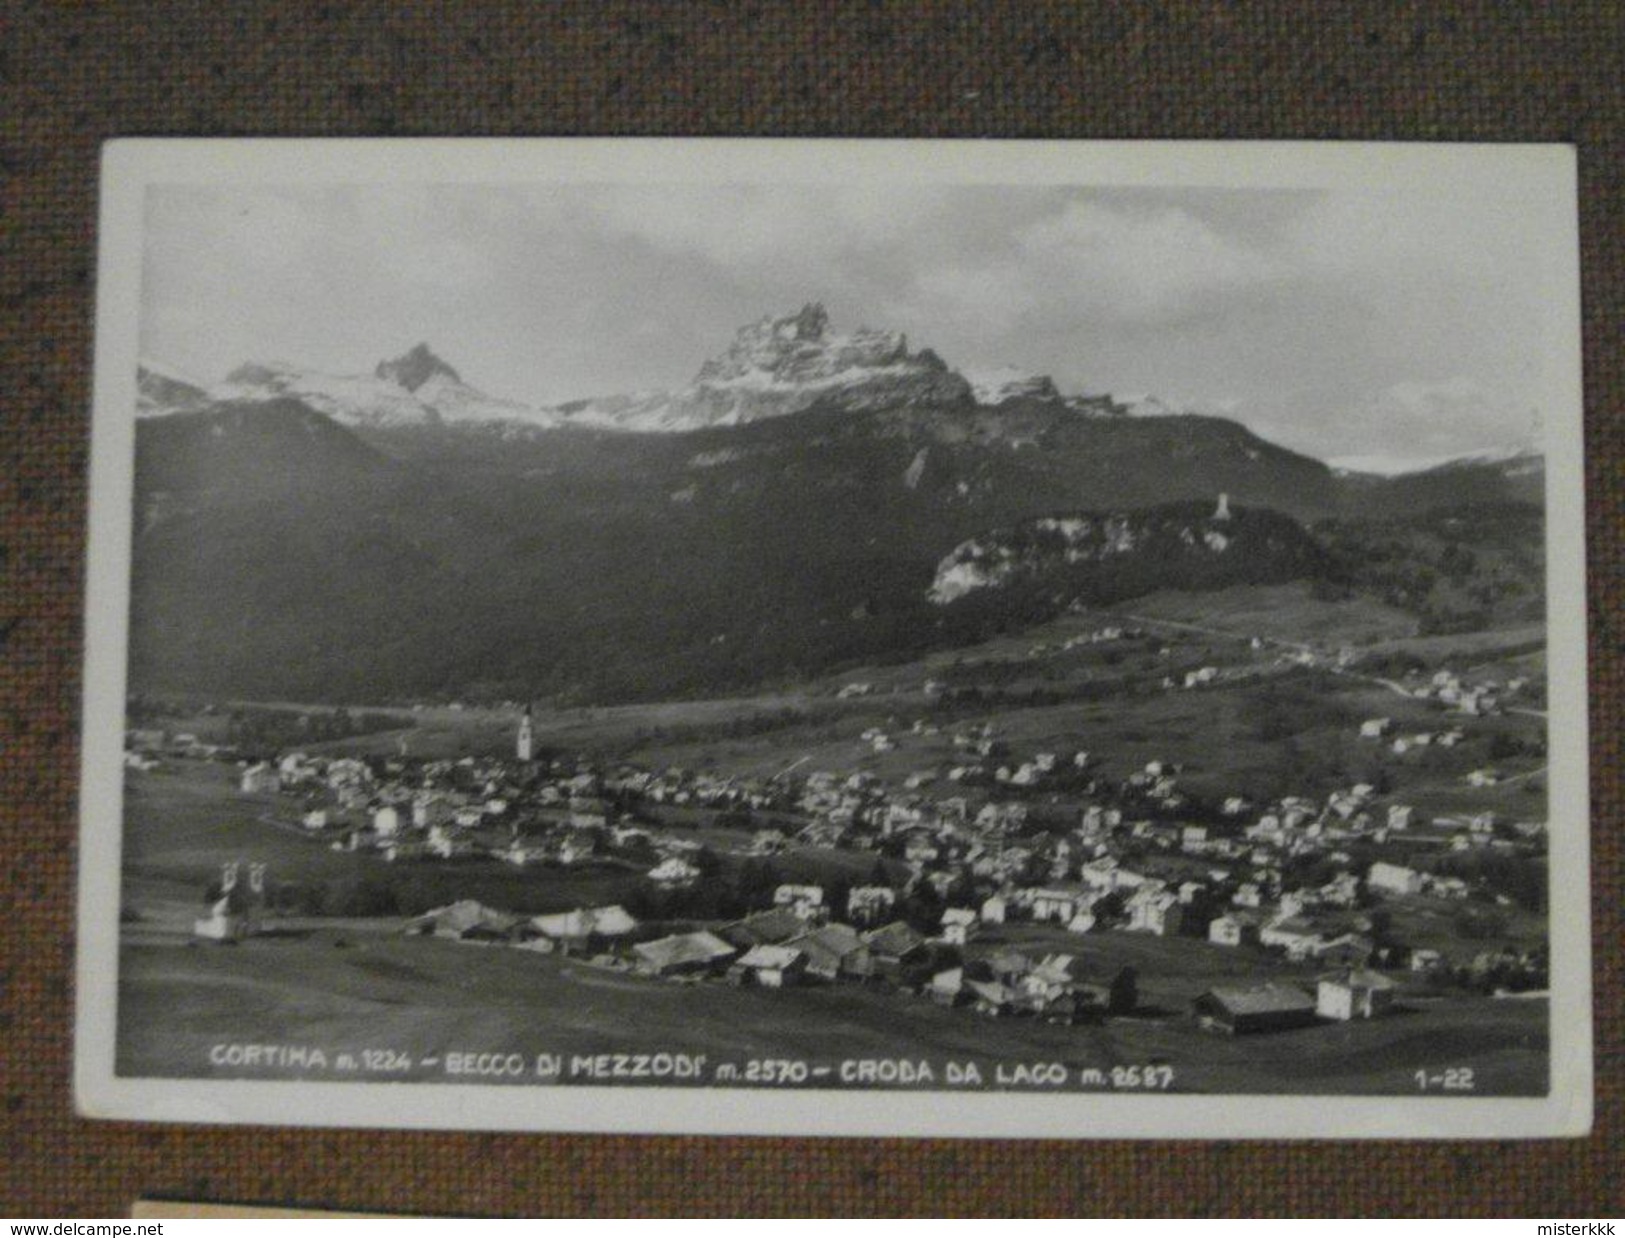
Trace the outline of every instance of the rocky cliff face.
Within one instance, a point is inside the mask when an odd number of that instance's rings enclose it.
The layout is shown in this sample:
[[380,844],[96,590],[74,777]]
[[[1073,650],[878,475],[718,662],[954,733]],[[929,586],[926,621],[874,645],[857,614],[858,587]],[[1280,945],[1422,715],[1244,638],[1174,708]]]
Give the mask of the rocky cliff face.
[[639,431],[683,431],[742,424],[798,412],[815,405],[858,411],[882,408],[970,405],[973,400],[970,384],[927,348],[912,353],[902,333],[861,328],[847,335],[831,333],[825,309],[811,302],[792,315],[766,318],[742,328],[725,352],[703,364],[691,385],[681,390],[582,401],[561,406],[559,412],[576,423]]
[[1323,556],[1311,537],[1293,519],[1273,511],[1231,508],[1223,497],[1214,504],[1177,503],[1131,512],[1075,512],[1034,518],[962,542],[939,562],[927,597],[941,607],[973,595],[1038,591],[1093,601],[1136,595],[1165,585],[1201,589],[1241,583],[1272,583],[1316,574],[1323,566]]
[[431,379],[437,376],[449,379],[453,383],[460,383],[461,379],[456,370],[432,352],[426,343],[420,343],[400,357],[380,362],[375,369],[375,377],[393,383],[415,393]]
[[967,371],[966,376],[972,386],[974,398],[980,406],[997,406],[1012,400],[1021,400],[1047,404],[1062,404],[1062,397],[1051,377],[1026,372],[1014,367],[1006,367],[987,371]]

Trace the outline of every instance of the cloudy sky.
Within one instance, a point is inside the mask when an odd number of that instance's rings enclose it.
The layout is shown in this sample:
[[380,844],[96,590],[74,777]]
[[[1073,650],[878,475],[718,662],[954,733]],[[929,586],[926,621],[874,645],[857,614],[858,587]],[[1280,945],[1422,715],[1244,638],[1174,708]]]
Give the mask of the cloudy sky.
[[1512,195],[1388,196],[1342,192],[947,186],[569,186],[552,188],[475,186],[248,189],[162,187],[149,190],[141,342],[143,355],[206,383],[248,360],[280,360],[335,373],[359,373],[423,340],[488,393],[535,403],[683,384],[748,321],[822,300],[838,331],[862,325],[899,329],[962,370],[1010,365],[1052,375],[1063,390],[1139,395],[1234,416],[1273,440],[1321,457],[1434,458],[1525,439],[1544,404],[1539,257]]

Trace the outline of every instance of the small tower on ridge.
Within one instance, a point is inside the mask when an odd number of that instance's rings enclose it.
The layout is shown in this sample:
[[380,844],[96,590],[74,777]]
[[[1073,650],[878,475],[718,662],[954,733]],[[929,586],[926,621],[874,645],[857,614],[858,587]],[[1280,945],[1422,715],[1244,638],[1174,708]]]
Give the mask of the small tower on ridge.
[[527,703],[519,723],[516,746],[516,754],[518,761],[527,762],[533,759],[533,734],[532,711],[531,705]]
[[1228,503],[1228,494],[1221,491],[1218,498],[1217,506],[1212,519],[1219,521],[1227,521],[1231,519],[1231,514]]

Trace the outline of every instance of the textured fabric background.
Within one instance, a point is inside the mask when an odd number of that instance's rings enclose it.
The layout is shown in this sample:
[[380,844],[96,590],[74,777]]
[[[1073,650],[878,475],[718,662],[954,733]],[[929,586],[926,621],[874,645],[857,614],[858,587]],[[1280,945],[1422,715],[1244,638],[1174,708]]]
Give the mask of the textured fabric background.
[[[0,5],[0,425],[0,1214],[117,1215],[139,1194],[352,1208],[484,1213],[1620,1214],[1625,1125],[1621,1083],[1621,630],[1625,437],[1620,312],[1625,305],[1625,43],[1618,4],[1233,4],[964,6],[956,4],[466,4],[18,3]],[[1040,1143],[553,1137],[207,1129],[82,1122],[72,1115],[69,1094],[77,735],[97,147],[106,136],[137,135],[618,134],[1329,138],[1568,141],[1580,147],[1589,474],[1598,1124],[1590,1140],[1515,1144]]]

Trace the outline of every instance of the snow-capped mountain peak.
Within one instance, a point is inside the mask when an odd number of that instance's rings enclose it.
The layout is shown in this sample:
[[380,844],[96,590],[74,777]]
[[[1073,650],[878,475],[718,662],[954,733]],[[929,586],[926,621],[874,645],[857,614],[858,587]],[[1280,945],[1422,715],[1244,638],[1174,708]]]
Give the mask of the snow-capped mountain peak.
[[962,372],[971,385],[974,398],[979,405],[996,406],[1012,399],[1034,400],[1046,403],[1059,403],[1062,398],[1052,378],[1047,375],[1035,374],[1012,365],[987,369],[967,369]]
[[1125,414],[1132,417],[1163,417],[1180,415],[1185,411],[1172,405],[1155,395],[1146,395],[1137,397],[1128,397],[1123,401]]
[[345,425],[361,427],[421,426],[460,422],[511,422],[550,427],[559,421],[555,413],[487,395],[463,381],[456,370],[421,343],[398,358],[380,362],[371,375],[340,375],[300,369],[279,361],[245,363],[205,394],[209,401],[253,403],[289,397]]
[[912,353],[903,333],[860,328],[847,335],[830,332],[828,314],[816,301],[782,317],[767,316],[741,329],[726,350],[703,364],[691,384],[677,391],[601,398],[562,405],[558,410],[571,421],[631,431],[681,431],[746,423],[797,412],[820,403],[854,411],[889,407],[970,404],[970,385],[927,348]]
[[206,402],[205,387],[162,363],[144,358],[138,364],[137,416],[144,417],[197,410]]
[[1011,366],[965,371],[953,369],[929,348],[912,349],[904,332],[860,327],[844,333],[834,330],[824,305],[813,300],[788,315],[767,315],[739,329],[725,349],[703,363],[687,385],[676,389],[614,394],[541,407],[494,397],[471,385],[425,341],[376,364],[371,373],[334,374],[277,362],[248,362],[207,390],[175,379],[156,367],[142,369],[141,415],[186,411],[220,402],[251,403],[290,398],[351,427],[381,428],[468,423],[500,423],[514,433],[573,425],[628,432],[680,432],[741,425],[818,408],[855,412],[906,410],[1023,412],[1039,405],[1087,416],[1170,416],[1183,411],[1151,396],[1124,403],[1106,395],[1062,395],[1052,377]]
[[373,375],[339,375],[299,369],[281,361],[247,362],[231,372],[224,382],[210,389],[209,398],[220,402],[258,403],[291,398],[341,423],[354,426],[384,426],[433,424],[439,417],[399,383]]
[[1544,461],[1542,451],[1535,443],[1526,440],[1486,447],[1469,452],[1416,457],[1377,454],[1334,457],[1327,461],[1329,467],[1341,474],[1363,474],[1390,477],[1481,466],[1498,466],[1509,475],[1542,469]]
[[860,377],[862,371],[913,364],[941,372],[947,369],[932,353],[911,357],[904,334],[860,328],[850,335],[831,334],[826,309],[819,303],[807,303],[795,314],[777,318],[769,316],[740,329],[725,352],[701,365],[695,384],[719,386],[732,383],[798,385],[833,379]]

